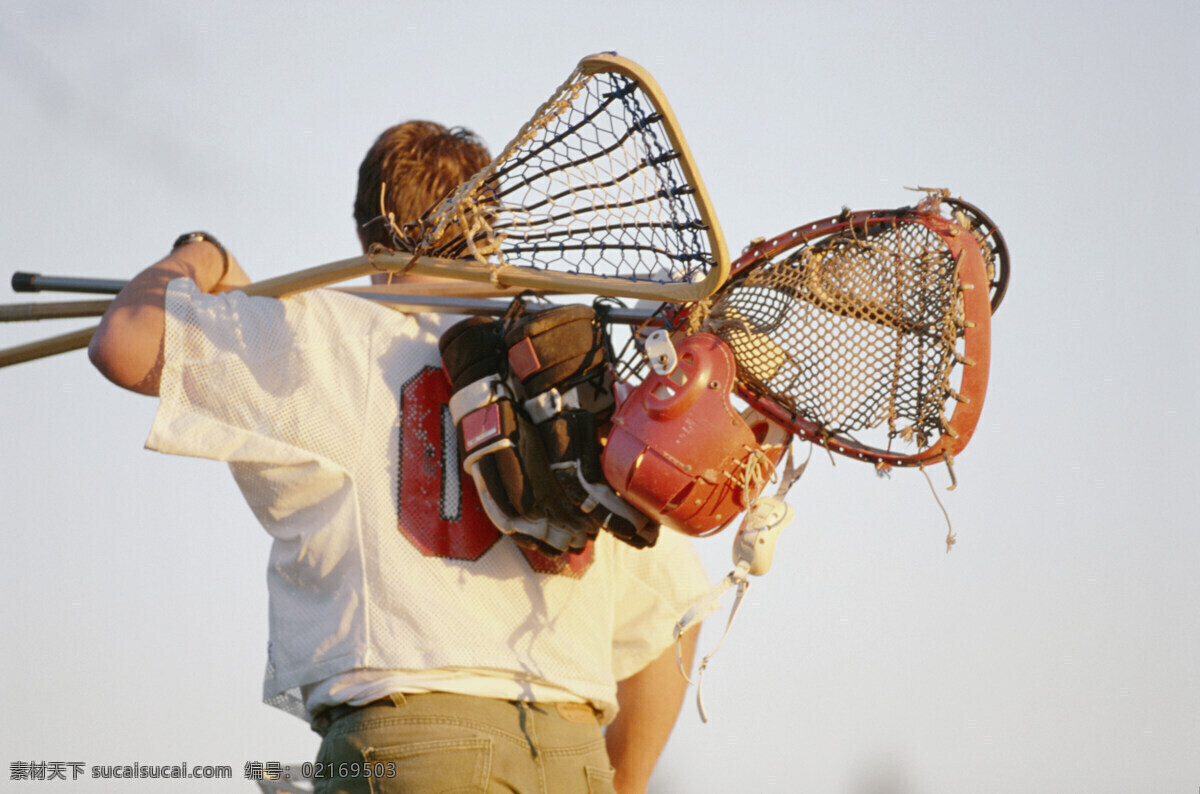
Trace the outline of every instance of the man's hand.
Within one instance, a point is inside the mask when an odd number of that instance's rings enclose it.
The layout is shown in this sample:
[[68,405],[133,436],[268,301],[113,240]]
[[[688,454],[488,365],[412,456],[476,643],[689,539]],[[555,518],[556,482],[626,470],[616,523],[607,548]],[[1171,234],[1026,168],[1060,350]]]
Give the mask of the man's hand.
[[89,347],[89,357],[102,374],[119,386],[143,394],[158,395],[163,360],[163,341],[165,325],[165,298],[167,286],[171,280],[182,277],[191,278],[204,291],[214,293],[240,288],[251,282],[234,257],[209,240],[197,240],[176,248],[166,257],[140,273],[118,294],[102,319]]

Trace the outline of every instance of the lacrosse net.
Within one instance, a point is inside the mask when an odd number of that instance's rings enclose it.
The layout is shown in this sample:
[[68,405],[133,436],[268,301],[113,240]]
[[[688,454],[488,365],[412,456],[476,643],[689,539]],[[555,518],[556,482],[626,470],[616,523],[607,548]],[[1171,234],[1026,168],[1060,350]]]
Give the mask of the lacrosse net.
[[586,57],[568,79],[488,166],[429,211],[420,222],[402,227],[392,224],[395,247],[420,255],[480,263],[492,281],[511,285],[576,288],[601,294],[692,301],[710,294],[728,275],[728,258],[716,217],[671,110],[651,77],[633,62],[612,54]]
[[833,234],[807,236],[785,256],[760,261],[738,273],[711,303],[701,303],[689,314],[689,332],[706,331],[724,340],[735,352],[740,387],[747,398],[802,434],[844,454],[889,465],[914,465],[954,455],[970,439],[986,390],[990,327],[989,282],[979,235],[941,214],[940,194],[912,209],[858,214],[858,220],[832,224]]

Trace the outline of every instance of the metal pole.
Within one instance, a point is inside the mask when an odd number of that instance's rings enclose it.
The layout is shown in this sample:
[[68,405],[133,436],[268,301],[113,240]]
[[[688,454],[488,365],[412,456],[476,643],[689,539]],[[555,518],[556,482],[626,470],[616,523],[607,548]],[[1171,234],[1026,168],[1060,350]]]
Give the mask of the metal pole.
[[15,272],[11,278],[12,291],[24,293],[47,291],[98,294],[117,294],[125,285],[127,281],[81,277],[47,276],[41,274],[24,272]]

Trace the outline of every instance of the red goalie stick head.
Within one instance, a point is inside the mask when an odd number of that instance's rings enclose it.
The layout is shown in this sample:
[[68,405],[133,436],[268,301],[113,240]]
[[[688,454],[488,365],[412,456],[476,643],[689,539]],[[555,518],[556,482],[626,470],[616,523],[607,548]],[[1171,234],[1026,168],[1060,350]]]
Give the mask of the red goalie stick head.
[[968,444],[979,418],[988,381],[991,315],[1004,295],[1008,274],[1008,250],[994,225],[978,208],[933,191],[920,205],[893,210],[850,212],[802,226],[770,240],[756,243],[735,263],[731,279],[709,302],[693,305],[687,319],[688,330],[712,333],[730,345],[737,361],[739,394],[752,406],[794,432],[836,452],[884,467],[921,465],[951,460]]

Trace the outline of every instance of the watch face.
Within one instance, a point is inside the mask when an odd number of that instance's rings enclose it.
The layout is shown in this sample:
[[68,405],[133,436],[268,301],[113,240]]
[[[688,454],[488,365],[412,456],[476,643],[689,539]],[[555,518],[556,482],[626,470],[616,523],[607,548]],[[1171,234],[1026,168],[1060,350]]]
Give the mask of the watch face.
[[176,248],[193,242],[209,240],[215,244],[216,240],[204,232],[198,231],[196,232],[186,233],[177,238],[172,248]]
[[172,250],[178,249],[181,246],[200,241],[206,241],[212,244],[220,252],[223,262],[223,268],[218,283],[225,278],[228,273],[230,265],[230,258],[228,252],[214,236],[202,231],[193,231],[195,232],[186,233],[177,238],[173,245]]

